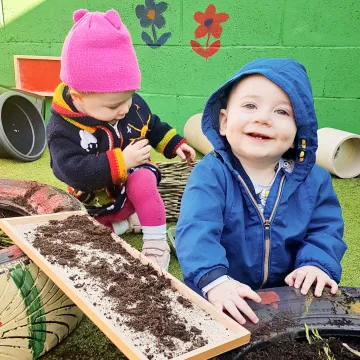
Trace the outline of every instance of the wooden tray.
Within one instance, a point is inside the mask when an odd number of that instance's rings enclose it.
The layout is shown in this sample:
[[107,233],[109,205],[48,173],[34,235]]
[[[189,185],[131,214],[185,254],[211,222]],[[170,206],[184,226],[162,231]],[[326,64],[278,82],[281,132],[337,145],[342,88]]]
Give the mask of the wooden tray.
[[[93,322],[118,348],[122,353],[130,359],[140,359],[145,360],[149,358],[131,341],[123,337],[121,332],[106,318],[99,311],[79,289],[75,288],[72,282],[69,278],[60,275],[58,270],[35,248],[31,244],[26,238],[24,231],[20,231],[22,227],[27,225],[36,226],[51,220],[63,220],[72,215],[86,215],[86,213],[79,211],[73,211],[54,214],[30,216],[0,219],[0,228],[26,253],[28,257],[34,261],[46,274]],[[241,346],[249,342],[250,338],[250,332],[232,319],[214,307],[208,302],[170,274],[162,270],[124,241],[115,235],[114,240],[118,242],[134,257],[138,259],[144,264],[149,264],[166,277],[171,280],[172,287],[179,291],[182,295],[205,311],[213,319],[225,327],[231,334],[226,340],[203,346],[194,350],[173,358],[174,360],[191,359],[207,359]]]

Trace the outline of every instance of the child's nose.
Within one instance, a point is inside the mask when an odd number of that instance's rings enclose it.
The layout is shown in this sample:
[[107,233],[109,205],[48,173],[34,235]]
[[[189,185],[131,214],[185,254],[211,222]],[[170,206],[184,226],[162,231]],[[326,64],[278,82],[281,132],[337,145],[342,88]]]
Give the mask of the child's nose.
[[266,112],[260,112],[256,114],[253,119],[254,122],[266,125],[270,125],[271,123],[271,114],[270,114]]

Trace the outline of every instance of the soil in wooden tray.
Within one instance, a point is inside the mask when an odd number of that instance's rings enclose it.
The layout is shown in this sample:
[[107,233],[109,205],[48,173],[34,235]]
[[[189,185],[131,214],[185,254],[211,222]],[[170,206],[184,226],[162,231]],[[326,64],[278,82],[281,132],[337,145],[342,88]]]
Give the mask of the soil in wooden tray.
[[136,345],[150,359],[170,359],[205,345],[223,341],[233,334],[199,307],[183,297],[181,293],[171,287],[170,280],[159,274],[151,266],[143,264],[128,253],[121,245],[118,238],[105,227],[83,215],[75,215],[61,221],[54,220],[41,224],[15,226],[16,231],[24,236],[55,268],[58,273],[72,281],[74,285],[99,311],[105,317],[118,329],[121,335]]

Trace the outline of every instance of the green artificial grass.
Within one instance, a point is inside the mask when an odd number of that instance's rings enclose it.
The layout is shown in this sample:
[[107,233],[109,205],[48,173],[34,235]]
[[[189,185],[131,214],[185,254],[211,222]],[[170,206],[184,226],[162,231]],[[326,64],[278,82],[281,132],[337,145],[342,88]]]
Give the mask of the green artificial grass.
[[[358,265],[360,262],[359,230],[360,206],[360,177],[353,179],[340,179],[333,177],[333,184],[342,206],[345,225],[345,240],[349,248],[344,257],[343,262],[343,275],[341,283],[342,286],[360,287],[360,278],[358,275]],[[126,359],[106,337],[88,318],[84,317],[82,321],[70,336],[48,353],[41,357],[43,360],[76,360],[103,359],[111,360],[116,359]],[[47,150],[40,159],[31,163],[22,163],[14,160],[0,159],[1,177],[28,180],[34,180],[57,187],[61,189],[66,190],[66,186],[54,177],[49,165],[50,158]],[[140,234],[127,234],[123,238],[140,251],[142,243]],[[174,276],[181,280],[181,270],[176,257],[172,254],[169,270]],[[154,151],[151,157],[153,161],[169,161]],[[201,158],[201,154],[197,154],[197,159]]]
[[344,239],[348,247],[346,252],[342,261],[343,271],[342,277],[340,285],[343,286],[360,287],[359,267],[360,259],[360,222],[359,224],[360,216],[360,175],[356,178],[352,179],[340,179],[333,176],[333,185],[339,199],[342,209],[343,217],[345,225],[345,230]]

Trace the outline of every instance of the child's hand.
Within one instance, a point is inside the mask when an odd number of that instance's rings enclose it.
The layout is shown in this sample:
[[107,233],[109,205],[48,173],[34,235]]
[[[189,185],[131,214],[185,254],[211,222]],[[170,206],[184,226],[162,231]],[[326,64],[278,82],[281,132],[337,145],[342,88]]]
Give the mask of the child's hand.
[[306,295],[314,282],[316,281],[315,296],[320,297],[325,286],[328,285],[331,289],[331,293],[334,294],[338,291],[338,287],[337,283],[333,280],[323,271],[319,268],[315,266],[304,266],[295,270],[288,275],[285,279],[285,283],[296,288],[301,288],[301,294]]
[[140,165],[145,163],[149,160],[150,156],[151,146],[147,144],[149,143],[147,139],[143,139],[145,140],[138,141],[134,143],[130,143],[123,151],[123,155],[127,170],[128,169],[129,169]]
[[218,309],[222,311],[226,310],[235,320],[241,324],[245,324],[246,322],[245,318],[241,314],[242,311],[254,324],[258,323],[259,319],[243,298],[248,298],[258,303],[262,302],[260,296],[256,293],[248,286],[237,281],[233,280],[229,280],[220,284],[209,290],[207,294],[209,302],[215,306]]
[[194,161],[195,157],[195,150],[187,144],[183,143],[177,148],[175,152],[179,156],[182,161],[187,161],[187,162],[189,165]]

